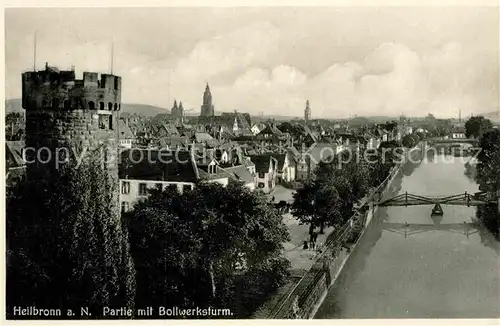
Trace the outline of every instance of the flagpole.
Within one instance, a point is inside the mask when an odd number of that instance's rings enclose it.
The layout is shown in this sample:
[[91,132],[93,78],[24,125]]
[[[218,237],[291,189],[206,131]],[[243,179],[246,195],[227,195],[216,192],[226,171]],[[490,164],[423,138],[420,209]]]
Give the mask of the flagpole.
[[36,71],[36,54],[37,38],[37,32],[35,29],[34,36],[34,48],[33,65],[33,71]]

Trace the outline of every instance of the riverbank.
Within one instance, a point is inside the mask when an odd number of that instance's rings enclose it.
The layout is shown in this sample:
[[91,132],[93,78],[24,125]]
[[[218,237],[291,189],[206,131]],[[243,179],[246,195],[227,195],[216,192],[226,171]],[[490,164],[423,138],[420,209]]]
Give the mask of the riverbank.
[[[314,317],[320,319],[381,318],[492,318],[499,315],[498,297],[499,293],[498,265],[499,243],[482,225],[474,222],[476,207],[443,205],[444,215],[439,217],[430,216],[432,205],[421,206],[380,207],[340,273]],[[478,191],[476,183],[465,176],[461,158],[448,159],[438,154],[414,166],[407,164],[393,182],[385,198],[407,192],[420,195],[439,196],[463,192],[473,193]]]
[[[323,251],[306,274],[295,279],[293,289],[287,296],[283,296],[271,310],[261,311],[255,318],[272,318],[276,319],[293,318],[308,319],[313,317],[327,294],[329,288],[336,280],[357,244],[362,236],[364,231],[370,224],[377,210],[377,207],[369,207],[369,203],[373,201],[375,196],[379,196],[391,188],[393,182],[396,177],[408,160],[409,155],[414,155],[414,150],[406,150],[404,161],[393,167],[388,177],[361,202],[359,212],[353,216],[345,226],[340,229],[334,231],[328,235]],[[422,151],[417,151],[420,156]],[[353,229],[356,234],[353,237]]]

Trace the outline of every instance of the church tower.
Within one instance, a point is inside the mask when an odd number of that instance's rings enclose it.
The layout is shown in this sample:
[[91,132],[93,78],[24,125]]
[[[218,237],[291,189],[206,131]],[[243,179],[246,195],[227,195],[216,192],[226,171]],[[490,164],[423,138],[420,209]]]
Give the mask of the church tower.
[[171,116],[172,120],[174,120],[178,119],[179,115],[179,109],[177,105],[177,101],[175,99],[174,102],[173,106],[171,110]]
[[306,107],[304,113],[304,119],[307,124],[310,121],[311,117],[311,111],[309,103],[309,100],[307,100],[306,103]]
[[203,97],[203,102],[201,108],[201,112],[200,116],[209,117],[214,116],[214,106],[212,103],[212,97],[210,89],[208,83],[207,83]]

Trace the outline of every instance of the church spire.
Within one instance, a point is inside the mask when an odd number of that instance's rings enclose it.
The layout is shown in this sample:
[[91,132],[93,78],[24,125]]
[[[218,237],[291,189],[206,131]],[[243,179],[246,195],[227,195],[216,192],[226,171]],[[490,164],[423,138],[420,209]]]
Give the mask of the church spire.
[[177,102],[174,98],[174,103],[173,108],[176,109],[177,109]]
[[310,120],[311,116],[311,111],[310,107],[309,100],[306,100],[306,107],[304,111],[304,119],[306,123]]

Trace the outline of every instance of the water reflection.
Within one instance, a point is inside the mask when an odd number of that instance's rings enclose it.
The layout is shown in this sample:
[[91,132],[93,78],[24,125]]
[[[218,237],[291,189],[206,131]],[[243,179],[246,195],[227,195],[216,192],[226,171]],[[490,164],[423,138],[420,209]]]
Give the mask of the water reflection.
[[[473,208],[444,205],[444,216],[431,216],[432,205],[413,207],[379,207],[376,215],[314,318],[455,318],[496,318],[500,313],[498,302],[500,288],[498,270],[499,243],[485,226],[498,231],[498,212],[489,208],[480,206],[476,215]],[[406,190],[423,194],[447,194],[466,190],[471,192],[478,187],[462,174],[463,165],[456,157],[449,164],[440,159],[431,166],[427,165],[437,157],[432,152],[424,163],[410,163],[401,169],[390,188],[382,197],[390,198]]]

